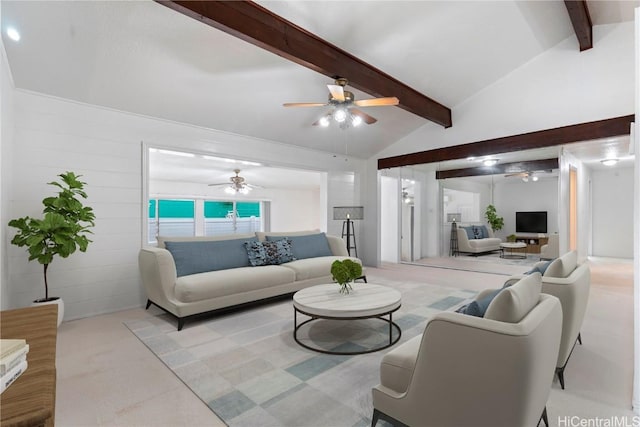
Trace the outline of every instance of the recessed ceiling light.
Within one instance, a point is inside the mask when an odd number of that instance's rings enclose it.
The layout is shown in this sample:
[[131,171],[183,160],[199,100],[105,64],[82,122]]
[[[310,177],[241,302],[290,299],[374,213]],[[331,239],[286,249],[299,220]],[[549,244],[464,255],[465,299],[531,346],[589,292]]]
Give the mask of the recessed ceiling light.
[[532,180],[535,182],[536,180],[537,182],[539,178],[537,177],[539,176],[532,176]]
[[487,166],[492,166],[498,163],[498,159],[485,159],[483,162],[484,165]]
[[601,163],[606,166],[612,166],[618,163],[618,159],[612,158],[609,159],[607,159],[601,160]]
[[20,40],[21,37],[19,32],[14,28],[13,27],[9,27],[6,31],[7,35],[11,40],[16,41],[16,42]]

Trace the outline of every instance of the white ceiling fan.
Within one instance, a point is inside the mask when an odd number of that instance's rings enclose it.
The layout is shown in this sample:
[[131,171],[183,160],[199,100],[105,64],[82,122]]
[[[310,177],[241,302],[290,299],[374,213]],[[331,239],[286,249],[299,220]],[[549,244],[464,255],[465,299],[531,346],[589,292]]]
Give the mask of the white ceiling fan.
[[250,184],[246,182],[245,178],[239,175],[241,169],[234,169],[235,175],[230,177],[230,182],[208,184],[208,186],[226,186],[225,192],[229,194],[237,194],[235,193],[248,194],[253,188],[265,188],[258,185]]

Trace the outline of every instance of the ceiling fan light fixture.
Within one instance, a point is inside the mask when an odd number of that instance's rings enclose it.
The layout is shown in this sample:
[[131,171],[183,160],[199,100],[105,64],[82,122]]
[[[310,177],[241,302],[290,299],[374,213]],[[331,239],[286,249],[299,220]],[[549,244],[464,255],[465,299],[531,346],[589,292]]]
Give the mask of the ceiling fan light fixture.
[[529,177],[528,176],[525,176],[521,179],[525,182],[528,182],[529,181]]
[[230,194],[230,195],[235,194],[236,190],[231,186],[224,188],[225,193]]
[[355,126],[359,126],[362,122],[363,121],[361,117],[357,115],[353,115],[352,118],[352,124],[355,128]]
[[320,126],[324,127],[328,127],[330,123],[329,117],[327,116],[323,116],[319,121]]
[[344,108],[339,108],[334,111],[333,116],[334,120],[335,120],[339,123],[340,123],[344,122],[347,118],[347,113]]
[[532,176],[532,181],[536,182],[537,181],[539,180],[539,177],[537,176]]

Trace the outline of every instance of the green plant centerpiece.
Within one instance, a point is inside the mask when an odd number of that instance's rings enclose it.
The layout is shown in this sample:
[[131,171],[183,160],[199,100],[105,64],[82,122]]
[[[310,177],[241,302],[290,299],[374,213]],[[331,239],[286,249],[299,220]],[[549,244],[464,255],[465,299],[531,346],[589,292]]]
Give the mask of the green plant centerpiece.
[[350,283],[362,276],[362,267],[360,264],[348,259],[342,260],[343,261],[338,260],[334,261],[331,266],[331,272],[333,280],[340,285],[340,293],[349,294],[353,289]]
[[66,172],[58,175],[60,181],[47,183],[60,189],[57,195],[43,199],[43,217],[38,219],[27,216],[12,220],[7,224],[19,230],[10,242],[20,247],[27,247],[29,255],[29,261],[36,260],[43,265],[44,273],[45,298],[33,302],[47,302],[58,298],[49,298],[47,275],[48,268],[56,255],[66,259],[78,249],[82,252],[86,251],[91,240],[87,239],[87,234],[91,233],[90,228],[94,226],[95,216],[91,207],[85,207],[79,198],[86,199],[87,195],[84,190],[86,183],[79,180],[82,175],[76,175],[72,172]]
[[504,225],[504,221],[503,217],[498,216],[495,206],[491,204],[489,204],[486,209],[485,214],[487,221],[491,228],[494,232],[502,229]]
[[516,238],[517,238],[515,234],[511,234],[506,237],[507,241],[511,243],[516,242]]

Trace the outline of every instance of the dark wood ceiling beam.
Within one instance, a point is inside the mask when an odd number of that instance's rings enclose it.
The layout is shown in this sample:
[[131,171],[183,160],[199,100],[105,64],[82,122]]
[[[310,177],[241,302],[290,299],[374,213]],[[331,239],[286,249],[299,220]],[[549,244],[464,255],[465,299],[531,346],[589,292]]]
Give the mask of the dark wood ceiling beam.
[[591,49],[593,45],[592,24],[586,0],[565,0],[565,4],[580,46],[580,51]]
[[558,169],[558,158],[547,159],[499,164],[490,167],[484,166],[479,166],[471,168],[454,169],[441,171],[436,171],[436,179],[458,178],[461,177],[489,175],[540,171]]
[[448,128],[452,125],[451,110],[441,104],[354,56],[288,21],[251,1],[176,1],[156,0],[157,2],[183,14],[308,68],[332,78],[343,77],[347,78],[351,86],[377,97],[396,96],[400,101],[399,107]]
[[634,122],[634,115],[630,115],[613,118],[522,134],[510,136],[453,146],[379,159],[378,164],[378,169],[382,169],[473,157],[478,157],[525,150],[548,147],[615,136],[626,135],[630,134],[630,123]]

